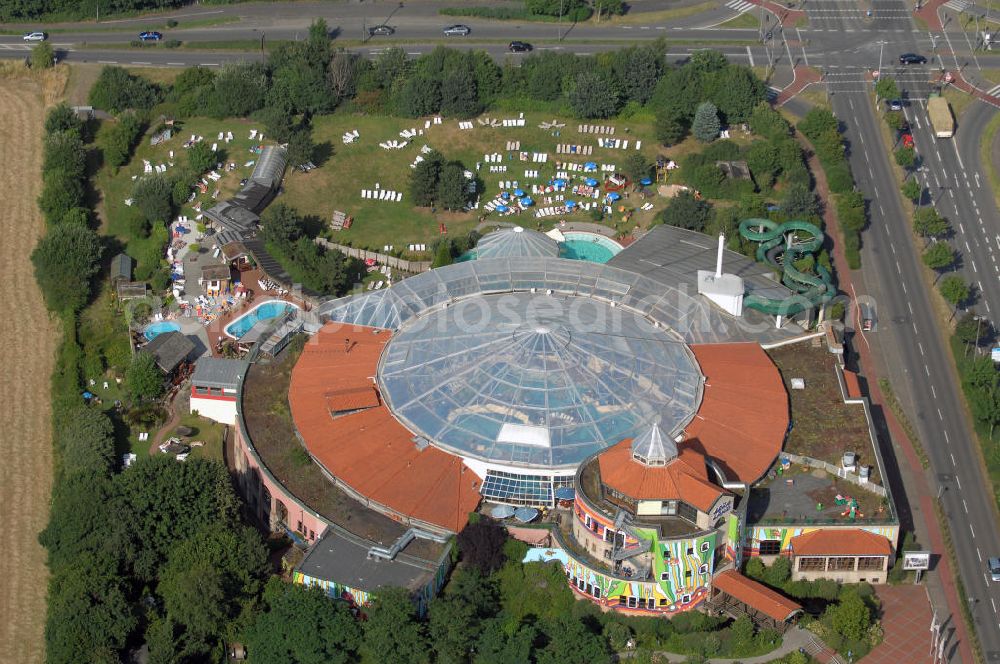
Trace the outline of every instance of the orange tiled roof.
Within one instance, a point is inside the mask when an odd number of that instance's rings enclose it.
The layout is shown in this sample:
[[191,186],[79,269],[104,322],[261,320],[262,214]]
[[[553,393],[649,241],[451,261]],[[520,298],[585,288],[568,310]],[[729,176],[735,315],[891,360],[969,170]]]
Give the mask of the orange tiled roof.
[[639,500],[682,500],[707,513],[724,491],[708,480],[704,456],[693,449],[681,448],[679,456],[664,466],[650,467],[633,460],[631,448],[632,439],[625,439],[601,453],[598,458],[602,483],[624,494]]
[[350,411],[380,406],[380,401],[378,392],[374,385],[370,385],[329,391],[325,395],[328,410],[332,413]]
[[727,594],[779,622],[787,621],[794,613],[801,611],[801,606],[792,600],[761,584],[740,574],[732,568],[715,576],[712,582],[713,587]]
[[891,544],[887,538],[858,528],[817,529],[794,537],[789,541],[794,556],[890,556],[892,552]]
[[754,482],[764,474],[777,457],[782,447],[789,423],[788,397],[779,371],[761,347],[756,343],[690,345],[706,379],[701,407],[685,431],[687,443],[703,452],[719,464],[730,479]]
[[466,524],[469,514],[479,503],[479,479],[459,458],[433,447],[418,450],[409,431],[398,422],[383,404],[335,418],[331,417],[329,403],[332,395],[359,395],[370,390],[382,349],[391,336],[386,330],[376,335],[372,328],[353,328],[346,330],[336,324],[326,326],[307,343],[292,373],[289,400],[294,422],[310,453],[331,473],[362,495],[401,514],[457,532]]

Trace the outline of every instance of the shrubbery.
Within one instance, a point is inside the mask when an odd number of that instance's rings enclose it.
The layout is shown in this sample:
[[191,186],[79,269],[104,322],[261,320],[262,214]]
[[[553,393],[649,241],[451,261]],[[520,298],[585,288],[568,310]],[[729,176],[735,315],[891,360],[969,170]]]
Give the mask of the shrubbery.
[[130,109],[139,110],[148,110],[161,100],[160,90],[152,83],[143,77],[134,75],[121,67],[113,66],[105,66],[89,92],[89,103],[96,108],[115,113]]

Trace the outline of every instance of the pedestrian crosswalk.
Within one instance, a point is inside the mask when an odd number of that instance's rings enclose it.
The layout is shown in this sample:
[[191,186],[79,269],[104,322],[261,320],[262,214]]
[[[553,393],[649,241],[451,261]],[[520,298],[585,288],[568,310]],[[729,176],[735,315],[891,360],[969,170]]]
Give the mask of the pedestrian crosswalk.
[[730,9],[740,14],[742,14],[754,9],[755,5],[744,0],[729,0],[725,6]]
[[1000,96],[1000,85],[997,85],[987,91],[987,94],[991,96]]
[[966,10],[972,3],[968,0],[950,0],[943,5],[948,8],[958,12],[962,12]]

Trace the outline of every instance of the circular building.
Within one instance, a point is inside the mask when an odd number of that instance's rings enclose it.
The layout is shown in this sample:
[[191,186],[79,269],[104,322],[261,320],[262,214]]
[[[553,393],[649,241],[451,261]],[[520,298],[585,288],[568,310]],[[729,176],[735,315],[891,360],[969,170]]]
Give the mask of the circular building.
[[537,231],[515,226],[500,229],[485,235],[478,242],[474,250],[477,259],[492,258],[527,257],[554,257],[559,255],[559,247],[556,240],[543,233]]

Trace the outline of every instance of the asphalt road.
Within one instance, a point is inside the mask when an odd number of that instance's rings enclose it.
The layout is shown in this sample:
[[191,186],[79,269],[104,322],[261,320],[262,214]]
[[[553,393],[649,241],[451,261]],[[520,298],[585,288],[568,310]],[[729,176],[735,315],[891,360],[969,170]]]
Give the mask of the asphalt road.
[[[858,186],[869,202],[870,224],[863,238],[863,273],[857,283],[876,303],[879,327],[858,342],[868,343],[887,366],[892,384],[903,400],[912,404],[915,422],[942,492],[942,501],[956,545],[959,569],[977,625],[978,636],[988,659],[1000,656],[1000,587],[990,581],[985,572],[985,558],[1000,555],[1000,541],[992,505],[992,497],[983,474],[950,361],[921,272],[922,267],[911,237],[911,220],[904,212],[873,104],[861,77],[851,86],[832,85],[834,112],[845,122],[851,164]],[[914,102],[908,109],[918,148],[925,157],[926,175],[943,213],[959,223],[969,220],[966,231],[972,233],[978,196],[969,184],[975,181],[974,164],[969,156],[964,164],[953,142],[937,142],[927,136],[926,114],[922,102]],[[919,41],[901,36],[894,40],[898,50],[919,50]],[[925,96],[927,85],[919,75],[903,84],[916,89],[915,97]],[[991,228],[1000,228],[1000,218],[995,209],[980,207]],[[965,260],[969,266],[974,259],[981,268],[993,263],[981,253],[969,251]],[[982,241],[976,247],[987,254]],[[964,232],[957,240],[964,247]],[[984,181],[982,192],[990,193]]]

